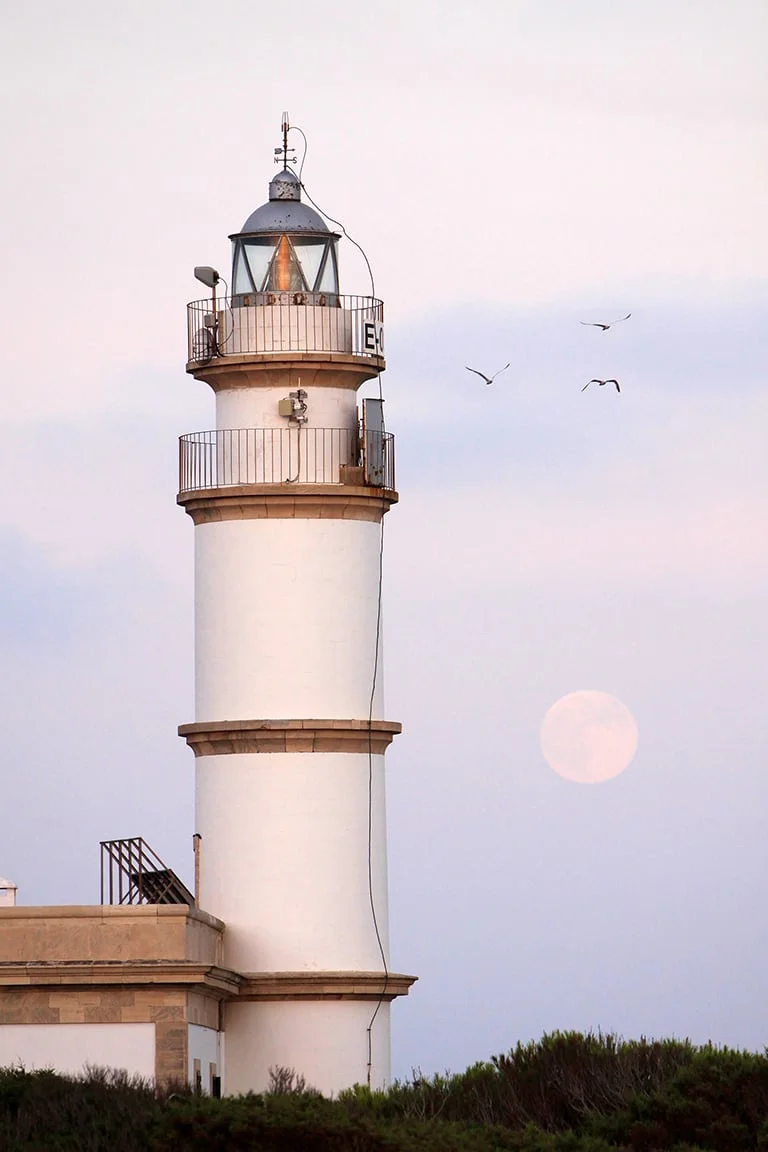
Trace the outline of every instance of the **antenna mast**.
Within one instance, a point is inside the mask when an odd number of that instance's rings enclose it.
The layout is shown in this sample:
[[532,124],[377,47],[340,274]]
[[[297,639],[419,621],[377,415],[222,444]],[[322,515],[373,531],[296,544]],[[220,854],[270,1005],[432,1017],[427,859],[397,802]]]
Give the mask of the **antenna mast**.
[[287,169],[289,163],[296,164],[296,156],[294,150],[290,149],[293,155],[289,156],[288,135],[290,129],[289,116],[287,111],[282,113],[281,129],[283,136],[283,146],[274,149],[275,155],[274,162],[278,164],[282,163],[283,167]]
[[289,128],[290,128],[288,112],[284,111],[282,115],[281,127],[283,134],[283,161],[284,167],[287,167],[288,155],[288,144],[287,144]]

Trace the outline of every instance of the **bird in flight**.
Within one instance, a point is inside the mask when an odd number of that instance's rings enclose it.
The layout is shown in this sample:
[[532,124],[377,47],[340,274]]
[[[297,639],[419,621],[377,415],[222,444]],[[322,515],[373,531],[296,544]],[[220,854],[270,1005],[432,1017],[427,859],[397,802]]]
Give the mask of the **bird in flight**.
[[611,384],[615,385],[617,392],[620,392],[620,386],[618,380],[614,378],[602,379],[593,378],[585,384],[581,390],[582,392],[592,383],[596,383],[600,386],[603,386],[607,384]]
[[631,312],[625,316],[617,319],[608,323],[602,323],[586,322],[580,321],[580,324],[587,326],[592,326],[600,328],[604,332],[614,325],[630,318]]
[[491,385],[498,375],[510,367],[510,362],[502,368],[497,371],[493,376],[488,376],[482,372],[468,366],[464,366],[467,370],[476,374],[482,378],[486,385]]

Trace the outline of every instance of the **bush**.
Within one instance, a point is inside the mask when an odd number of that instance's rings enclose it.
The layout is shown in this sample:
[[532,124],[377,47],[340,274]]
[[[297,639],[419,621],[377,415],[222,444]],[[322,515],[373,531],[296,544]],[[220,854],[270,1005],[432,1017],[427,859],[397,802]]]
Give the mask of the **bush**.
[[654,1091],[634,1097],[626,1106],[593,1127],[614,1141],[627,1141],[631,1148],[641,1151],[675,1147],[679,1143],[687,1142],[715,1152],[747,1152],[760,1146],[768,1113],[768,1061],[765,1057],[708,1046],[695,1052],[692,1061]]
[[151,1124],[158,1106],[153,1086],[140,1078],[101,1069],[89,1069],[82,1078],[69,1078],[47,1071],[27,1072],[22,1068],[0,1069],[0,1149],[29,1152],[97,1152],[108,1149],[118,1152],[132,1152],[146,1144]]
[[343,1152],[727,1152],[768,1151],[768,1057],[674,1041],[625,1043],[612,1036],[557,1033],[470,1067],[464,1073],[426,1078],[417,1073],[382,1093],[359,1086],[328,1100],[288,1068],[273,1068],[267,1092],[220,1100],[192,1096],[187,1088],[158,1094],[149,1082],[93,1068],[77,1079],[16,1068],[0,1070],[0,1152]]
[[369,1093],[358,1088],[339,1096],[348,1108],[392,1118],[438,1119],[520,1128],[532,1124],[545,1131],[560,1132],[579,1126],[588,1116],[609,1114],[627,1103],[636,1093],[649,1091],[666,1083],[677,1071],[690,1063],[696,1050],[689,1042],[621,1042],[612,1036],[572,1033],[556,1033],[544,1036],[539,1043],[519,1044],[507,1054],[469,1067],[464,1073],[437,1075],[428,1080],[415,1071],[410,1082],[396,1082],[387,1093]]

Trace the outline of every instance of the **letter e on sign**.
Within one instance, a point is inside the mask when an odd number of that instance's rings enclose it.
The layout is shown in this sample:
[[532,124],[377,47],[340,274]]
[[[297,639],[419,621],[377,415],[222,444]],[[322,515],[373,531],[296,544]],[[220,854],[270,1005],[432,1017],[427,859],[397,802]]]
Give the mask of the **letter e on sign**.
[[365,321],[363,325],[363,349],[365,354],[373,354],[382,357],[384,356],[384,332],[383,323],[376,321]]

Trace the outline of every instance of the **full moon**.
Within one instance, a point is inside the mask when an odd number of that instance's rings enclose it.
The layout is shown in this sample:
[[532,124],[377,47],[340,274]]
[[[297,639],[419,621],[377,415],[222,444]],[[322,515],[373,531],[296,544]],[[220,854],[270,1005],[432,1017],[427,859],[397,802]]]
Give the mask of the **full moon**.
[[607,780],[621,773],[631,761],[637,748],[638,732],[635,720],[631,712],[619,699],[605,692],[594,690],[580,690],[563,696],[552,705],[543,719],[540,735],[541,749],[546,760],[554,771],[565,778],[580,783],[595,783]]

